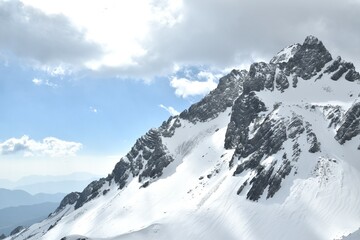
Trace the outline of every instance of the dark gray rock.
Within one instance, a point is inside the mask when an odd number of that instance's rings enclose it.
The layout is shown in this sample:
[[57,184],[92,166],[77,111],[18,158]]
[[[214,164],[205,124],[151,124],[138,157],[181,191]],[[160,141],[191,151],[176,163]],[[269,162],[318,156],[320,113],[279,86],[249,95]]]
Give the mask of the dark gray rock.
[[87,202],[95,198],[101,194],[101,192],[99,191],[105,183],[106,182],[105,178],[101,178],[100,180],[96,180],[92,182],[81,192],[79,197],[75,205],[75,209],[77,209],[81,207]]
[[246,143],[248,139],[249,130],[249,126],[252,121],[257,117],[259,113],[266,110],[265,105],[255,94],[254,92],[251,92],[247,94],[244,93],[236,100],[232,109],[232,113],[230,122],[227,129],[225,139],[225,143],[224,145],[226,149],[236,148],[239,143]]
[[298,83],[298,78],[295,74],[295,76],[293,76],[292,83],[293,88],[296,88]]
[[351,63],[342,60],[341,57],[337,57],[337,59],[333,61],[331,65],[330,64],[324,72],[325,73],[332,74],[331,79],[336,81],[342,77],[345,73],[345,79],[349,81],[353,81],[358,80],[360,79],[360,74],[355,70],[355,66]]
[[180,120],[178,116],[172,116],[166,121],[164,121],[160,127],[160,131],[162,135],[163,136],[168,138],[173,136],[175,132],[175,130],[181,126]]
[[[147,135],[153,143],[152,146],[148,146],[151,150],[152,150],[152,154],[150,156],[147,160],[142,171],[139,176],[139,180],[141,183],[144,178],[149,178],[154,179],[160,177],[162,174],[163,169],[169,165],[174,159],[169,155],[168,155],[166,147],[162,144],[161,135],[158,131],[152,131],[151,134],[149,130],[149,135]],[[144,147],[148,145],[144,144]]]
[[11,231],[10,236],[16,235],[17,234],[21,232],[26,229],[26,228],[22,226],[19,226],[17,227],[13,230]]
[[337,127],[341,120],[342,116],[342,108],[339,106],[325,106],[324,109],[325,113],[326,112],[325,116],[330,122],[328,126],[329,128],[332,127]]
[[340,144],[344,144],[347,141],[360,134],[360,102],[353,104],[351,108],[347,111],[340,127],[337,131],[335,138]]
[[332,73],[339,69],[341,61],[341,57],[339,56],[325,69],[324,73]]
[[237,195],[241,194],[241,193],[246,186],[247,186],[248,182],[247,180],[244,182],[243,183],[240,187],[237,192]]
[[360,76],[359,72],[356,71],[354,67],[353,69],[350,69],[345,76],[345,79],[352,82],[356,80],[360,80]]
[[281,71],[279,71],[276,75],[275,79],[276,85],[276,87],[279,91],[284,92],[284,90],[288,88],[289,86],[289,82],[287,78],[283,72]]
[[107,178],[114,179],[115,183],[116,183],[119,185],[119,189],[121,189],[126,185],[128,177],[129,177],[130,173],[130,168],[131,164],[126,160],[123,157],[115,166],[115,167],[109,177]]
[[258,167],[264,155],[263,152],[259,151],[260,152],[256,152],[248,159],[250,160],[245,161],[238,165],[236,169],[233,174],[233,176],[239,175],[240,174],[244,171],[250,169],[254,169]]
[[241,157],[246,157],[255,152],[261,152],[263,155],[268,156],[272,155],[278,152],[281,148],[283,143],[286,141],[287,137],[286,131],[286,127],[282,119],[278,120],[274,120],[269,118],[270,119],[266,119],[257,131],[254,137],[248,141],[243,145],[243,149],[241,151]]
[[269,185],[268,191],[267,198],[272,198],[275,194],[276,192],[280,190],[282,180],[285,179],[286,176],[289,175],[292,169],[292,167],[289,161],[285,158],[285,160],[283,157],[283,161],[280,167],[276,172],[277,173],[273,174],[269,180],[268,186]]
[[247,71],[244,70],[240,71],[236,70],[232,70],[229,74],[225,76],[220,79],[217,88],[212,91],[199,102],[192,105],[189,109],[184,111],[180,114],[180,118],[188,120],[194,123],[199,121],[203,122],[214,118],[218,116],[221,112],[224,112],[227,108],[232,106],[237,97],[241,94],[244,80],[247,75]]
[[247,194],[247,199],[254,201],[257,201],[261,196],[266,188],[269,184],[272,174],[274,170],[274,165],[271,165],[269,169],[267,170],[260,166],[258,173],[254,178],[250,181],[251,187]]
[[315,37],[309,35],[304,42],[292,58],[290,58],[286,65],[284,71],[287,76],[291,74],[295,74],[305,80],[307,80],[316,75],[321,71],[325,64],[332,60],[331,54],[327,50],[324,46],[322,42]]
[[[236,176],[246,171],[252,171],[252,176],[241,185],[237,192],[238,195],[244,190],[245,186],[249,186],[249,190],[246,197],[250,200],[257,201],[268,188],[267,198],[272,198],[281,187],[282,182],[291,172],[293,168],[293,164],[297,162],[301,153],[301,149],[298,140],[302,134],[306,134],[310,147],[309,151],[313,153],[320,150],[320,144],[317,140],[316,135],[312,132],[311,125],[303,120],[301,116],[294,113],[290,120],[277,117],[275,119],[273,113],[269,113],[261,124],[257,129],[255,135],[251,138],[239,142],[232,158],[231,167],[241,160],[237,165],[233,175]],[[277,153],[283,149],[283,144],[288,139],[294,141],[292,151],[291,160],[289,160],[286,153],[284,153],[280,163],[276,164],[279,160],[273,162],[269,165],[263,165],[262,160]],[[275,111],[281,105],[273,107]]]
[[331,76],[331,79],[336,81],[337,80],[340,78],[341,78],[341,77],[344,73],[348,71],[348,69],[346,67],[342,66],[340,66],[338,70]]
[[[149,130],[146,134],[137,140],[135,144],[132,148],[130,152],[116,165],[114,170],[111,175],[119,185],[121,189],[126,183],[126,181],[130,173],[134,177],[138,176],[141,183],[144,179],[149,178],[154,179],[161,176],[163,169],[171,163],[173,159],[168,153],[166,148],[163,144],[161,138],[161,137],[164,132],[166,136],[169,136],[169,130],[168,124],[164,124],[158,129],[153,129]],[[176,118],[173,125],[169,127],[174,128],[170,132],[174,132],[179,125],[178,119]],[[170,122],[172,119],[170,117]]]
[[291,121],[288,125],[287,129],[288,137],[292,139],[293,139],[297,136],[301,134],[305,131],[302,118],[298,115],[293,114]]
[[[252,170],[257,174],[249,181],[250,189],[247,194],[247,198],[254,201],[258,200],[261,196],[266,188],[271,185],[271,192],[268,196],[272,197],[279,188],[281,181],[281,177],[287,175],[283,172],[287,172],[289,168],[286,164],[278,170],[276,172],[280,177],[273,176],[275,161],[266,171],[265,166],[261,165],[261,160],[278,152],[287,138],[286,132],[286,128],[282,120],[276,121],[269,118],[265,120],[263,124],[261,125],[252,139],[248,139],[246,143],[239,143],[237,148],[233,157],[234,161],[238,159],[249,157],[247,160],[237,165],[233,175],[235,176],[247,170]],[[238,194],[243,190],[243,187],[239,187]],[[287,159],[283,159],[284,162]]]
[[293,162],[297,162],[299,158],[301,153],[301,149],[299,144],[298,142],[294,142],[292,149],[293,151],[292,156],[292,160]]
[[260,63],[253,63],[250,67],[249,73],[247,78],[245,79],[244,84],[244,93],[248,93],[252,91],[261,91],[265,89],[273,90],[274,88],[274,81],[275,77],[276,65],[272,64],[268,64],[263,62],[258,62]]
[[5,234],[1,234],[0,236],[0,240],[7,238],[6,237],[6,235]]
[[307,140],[308,144],[310,144],[309,152],[311,153],[315,153],[320,151],[320,142],[318,142],[316,134],[313,132],[312,127],[310,123],[306,122],[306,124],[305,129],[306,127]]
[[78,192],[73,192],[69,194],[64,197],[59,206],[55,211],[56,212],[58,212],[65,208],[68,205],[72,205],[76,203],[80,197],[80,193]]

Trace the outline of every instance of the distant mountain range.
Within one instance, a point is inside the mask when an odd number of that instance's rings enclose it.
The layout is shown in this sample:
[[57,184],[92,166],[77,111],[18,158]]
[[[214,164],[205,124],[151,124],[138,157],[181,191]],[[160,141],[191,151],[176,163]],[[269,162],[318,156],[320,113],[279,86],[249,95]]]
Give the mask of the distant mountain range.
[[58,205],[58,202],[44,202],[46,203],[41,203],[33,205],[14,207],[5,208],[0,210],[0,235],[3,234],[7,235],[18,226],[23,226],[27,227],[34,223],[39,222],[45,219],[51,212],[55,210]]
[[62,193],[68,193],[74,191],[78,191],[86,187],[88,183],[94,180],[99,178],[100,176],[88,173],[82,172],[72,173],[72,174],[56,176],[47,175],[41,176],[37,175],[27,176],[17,181],[10,181],[6,179],[0,179],[0,188],[13,189],[20,189],[32,194],[45,193],[53,194],[61,192]]
[[27,227],[46,218],[50,213],[54,211],[60,202],[67,193],[83,189],[89,182],[100,177],[89,173],[78,172],[72,174],[56,176],[47,175],[43,176],[34,175],[24,177],[17,181],[12,181],[5,179],[0,179],[0,236],[3,234],[7,235],[18,226],[22,226]]
[[65,193],[48,194],[42,193],[32,195],[22,190],[11,190],[0,188],[0,209],[25,205],[32,205],[46,202],[59,203],[61,200],[65,195]]

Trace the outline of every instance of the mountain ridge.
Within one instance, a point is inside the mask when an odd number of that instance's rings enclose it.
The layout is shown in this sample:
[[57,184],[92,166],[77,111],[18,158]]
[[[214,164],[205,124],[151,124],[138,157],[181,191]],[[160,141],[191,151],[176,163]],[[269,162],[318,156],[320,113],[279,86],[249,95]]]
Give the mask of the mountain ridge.
[[[360,179],[360,164],[356,160],[360,146],[360,107],[359,103],[360,77],[353,64],[344,61],[339,57],[334,60],[321,41],[309,35],[302,44],[296,44],[282,50],[268,63],[253,63],[248,71],[234,70],[219,80],[219,85],[198,103],[194,104],[178,116],[171,117],[158,128],[151,129],[137,141],[129,153],[118,162],[110,175],[90,183],[82,192],[74,192],[65,197],[56,211],[46,220],[18,234],[14,239],[52,239],[69,236],[63,239],[78,239],[80,234],[96,238],[121,239],[138,239],[145,236],[149,239],[165,239],[169,234],[176,239],[206,239],[210,237],[232,239],[265,239],[287,239],[301,232],[300,239],[335,239],[355,231],[360,227],[359,188],[355,183]],[[188,230],[174,236],[177,226]],[[123,226],[116,231],[110,226]],[[320,233],[317,228],[327,230]]]
[[22,205],[31,205],[39,203],[48,202],[55,202],[57,203],[61,201],[61,200],[65,195],[64,193],[50,194],[37,194],[33,195],[22,190],[12,190],[0,188],[0,209],[10,207],[14,207]]

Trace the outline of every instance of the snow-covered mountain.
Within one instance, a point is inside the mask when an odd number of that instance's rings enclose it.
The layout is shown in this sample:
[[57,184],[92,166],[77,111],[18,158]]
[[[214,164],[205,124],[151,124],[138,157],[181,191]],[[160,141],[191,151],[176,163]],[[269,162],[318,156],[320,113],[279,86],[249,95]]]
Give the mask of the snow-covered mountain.
[[261,62],[252,64],[249,70],[235,70],[220,79],[218,86],[203,99],[175,117],[171,117],[158,128],[151,129],[137,141],[129,153],[118,162],[111,174],[107,177],[91,183],[80,193],[71,193],[65,197],[56,211],[45,220],[8,239],[42,239],[46,240],[63,239],[71,240],[78,239],[236,239],[259,240],[315,239],[324,240],[341,239],[360,228],[360,76],[353,65],[339,58],[333,59],[320,40],[309,35],[302,44],[296,44],[282,50],[268,63]]

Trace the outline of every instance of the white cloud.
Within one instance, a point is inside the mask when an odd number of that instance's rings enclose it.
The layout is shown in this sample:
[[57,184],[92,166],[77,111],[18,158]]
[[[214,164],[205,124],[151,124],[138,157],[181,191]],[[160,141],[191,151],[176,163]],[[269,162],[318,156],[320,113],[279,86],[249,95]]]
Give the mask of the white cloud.
[[[301,43],[309,33],[319,37],[334,55],[341,54],[344,58],[359,64],[360,19],[358,16],[360,5],[358,1],[336,1],[319,0],[315,2],[310,0],[298,1],[279,0],[275,1],[259,0],[247,1],[229,0],[225,1],[209,0],[186,1],[182,0],[143,0],[129,1],[107,0],[99,1],[73,0],[34,0],[8,1],[0,0],[5,10],[0,16],[10,16],[10,18],[0,18],[0,35],[0,47],[12,50],[17,56],[30,58],[47,65],[56,66],[61,65],[66,70],[68,65],[77,69],[88,70],[92,74],[96,73],[122,77],[151,77],[172,74],[175,66],[194,65],[202,64],[214,66],[220,69],[250,63],[260,58],[269,59],[284,47],[296,42]],[[50,34],[43,34],[45,28]],[[34,21],[39,18],[43,21]],[[39,8],[37,10],[28,6]]]
[[170,113],[170,115],[175,116],[175,115],[179,115],[180,113],[172,107],[171,106],[167,107],[162,104],[161,104],[158,106],[164,109]]
[[185,78],[181,78],[173,77],[170,82],[171,87],[175,88],[175,94],[178,96],[185,98],[190,97],[188,96],[204,95],[206,94],[215,88],[216,88],[217,84],[214,81],[210,80],[204,82],[198,81],[192,81]]
[[43,81],[40,79],[36,78],[35,77],[32,81],[34,84],[39,86],[42,85]]
[[20,58],[21,60],[25,60],[37,67],[48,66],[57,66],[62,64],[80,66],[86,61],[97,58],[101,55],[103,51],[98,43],[96,43],[86,38],[84,30],[77,27],[63,14],[47,14],[42,11],[31,6],[25,5],[18,0],[6,1],[0,0],[0,51],[9,52]]
[[54,88],[58,87],[58,85],[54,83],[49,81],[50,80],[45,79],[45,80],[37,78],[35,78],[31,81],[37,86],[39,86],[43,85]]
[[[188,71],[190,70],[184,69],[184,73],[186,77],[173,77],[170,81],[170,86],[175,89],[175,94],[180,97],[185,98],[190,97],[188,96],[204,95],[208,93],[212,90],[216,88],[217,84],[217,79],[223,74],[215,74],[209,71],[201,71],[194,75]],[[193,78],[195,80],[189,80],[189,78]]]
[[98,109],[94,107],[91,106],[89,109],[92,113],[98,113]]
[[[25,5],[35,7],[42,10],[45,14],[61,14],[65,16],[80,29],[82,29],[86,39],[96,43],[102,48],[103,54],[97,58],[89,59],[84,62],[85,67],[92,70],[110,69],[117,68],[124,69],[138,64],[135,59],[144,56],[148,50],[144,48],[143,42],[149,37],[152,26],[158,27],[161,26],[172,26],[178,21],[178,17],[174,14],[181,6],[182,0],[156,0],[158,1],[148,0],[125,1],[111,0],[96,1],[80,0],[74,1],[68,0],[54,1],[32,0],[21,0]],[[86,9],[84,12],[84,5]]]
[[34,156],[45,156],[54,157],[71,156],[75,156],[77,152],[81,149],[82,145],[81,143],[65,141],[54,137],[47,137],[40,141],[36,141],[32,139],[28,136],[25,135],[20,138],[11,138],[1,143],[0,144],[0,154],[3,155],[15,154],[22,153],[25,157]]

